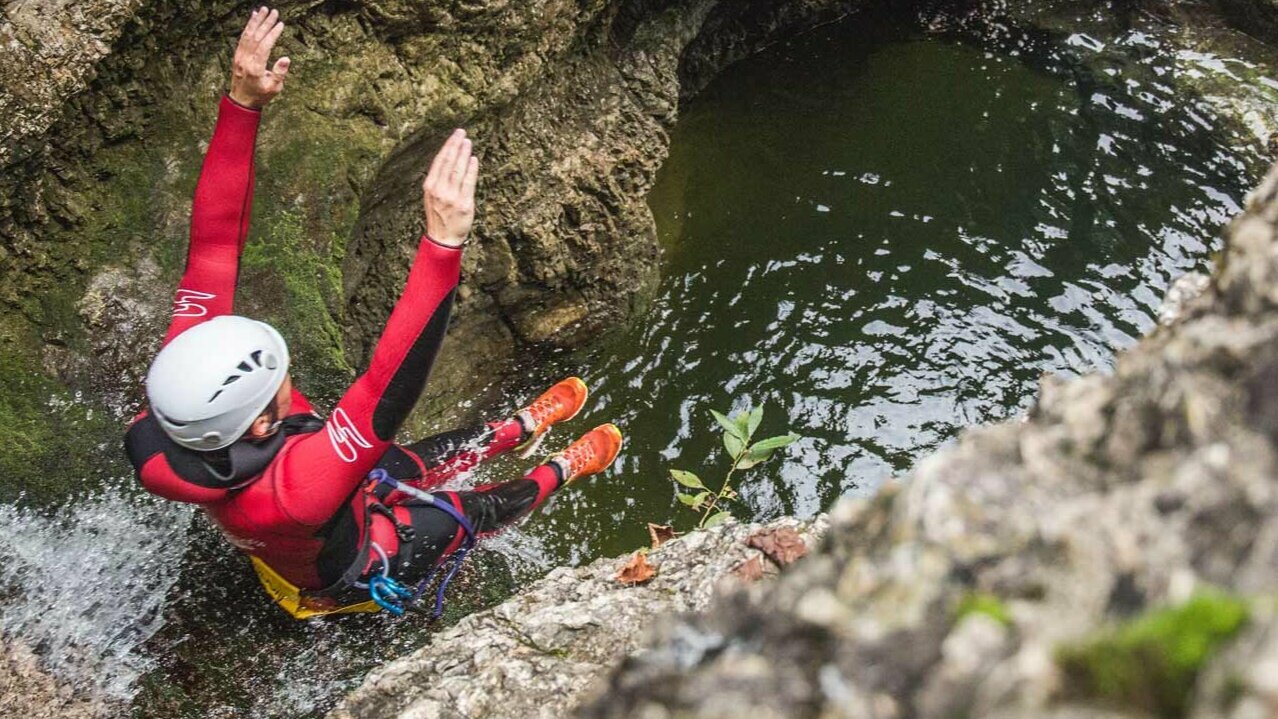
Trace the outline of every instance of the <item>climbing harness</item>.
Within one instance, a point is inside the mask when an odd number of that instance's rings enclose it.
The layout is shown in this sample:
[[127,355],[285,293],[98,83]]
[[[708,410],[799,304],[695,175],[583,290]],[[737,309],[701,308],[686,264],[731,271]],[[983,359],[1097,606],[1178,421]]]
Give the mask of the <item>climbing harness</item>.
[[[356,587],[368,590],[373,602],[396,617],[403,616],[408,608],[420,599],[445,564],[449,566],[438,585],[431,619],[436,620],[442,615],[445,595],[448,586],[459,570],[467,555],[476,543],[476,534],[469,520],[457,509],[447,502],[441,502],[433,495],[410,485],[399,482],[383,469],[372,470],[369,479],[386,485],[393,490],[398,490],[429,506],[444,512],[457,522],[465,536],[460,547],[441,563],[431,569],[414,590],[410,590],[398,581],[389,576],[389,560],[383,549],[375,542],[370,543],[381,561],[381,572],[372,576],[367,583],[354,583]],[[401,542],[411,543],[415,535],[411,526],[404,525],[388,512]]]
[[[451,504],[417,488],[397,481],[383,469],[375,469],[369,476],[370,480],[387,485],[447,514],[459,524],[465,536],[459,549],[430,571],[415,588],[410,589],[391,576],[389,558],[384,549],[375,541],[370,541],[355,563],[356,568],[364,566],[370,550],[378,556],[381,568],[364,583],[349,576],[332,587],[322,590],[303,590],[285,579],[261,559],[250,555],[253,567],[262,585],[272,599],[297,620],[330,614],[387,612],[399,618],[423,596],[446,564],[447,569],[438,585],[431,620],[437,620],[443,613],[444,597],[447,588],[476,542],[476,534],[469,520]],[[368,509],[387,517],[393,523],[402,547],[411,547],[416,533],[412,526],[399,521],[390,508],[380,504],[372,504]],[[341,604],[336,598],[350,587],[368,591],[369,599],[351,604]]]

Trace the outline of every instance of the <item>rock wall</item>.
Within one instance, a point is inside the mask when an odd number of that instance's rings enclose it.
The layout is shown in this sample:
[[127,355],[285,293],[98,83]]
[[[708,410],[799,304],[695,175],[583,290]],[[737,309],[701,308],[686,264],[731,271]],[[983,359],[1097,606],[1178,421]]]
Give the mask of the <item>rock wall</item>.
[[[420,226],[420,175],[445,131],[460,124],[472,129],[483,164],[481,218],[466,263],[450,344],[431,389],[437,408],[454,408],[458,394],[474,392],[471,358],[484,355],[494,369],[518,347],[576,347],[623,321],[643,304],[657,276],[655,233],[645,197],[663,157],[683,86],[680,64],[695,54],[702,76],[769,40],[867,4],[869,0],[800,0],[739,5],[712,0],[549,0],[447,4],[409,0],[361,3],[282,0],[278,5],[290,26],[279,46],[295,60],[288,88],[266,113],[258,149],[258,182],[253,227],[241,274],[241,311],[275,323],[295,350],[304,386],[321,400],[334,398],[365,358],[400,289]],[[9,426],[38,425],[33,407],[88,402],[121,417],[137,406],[140,374],[156,347],[171,288],[182,266],[192,192],[237,33],[252,4],[233,0],[89,0],[82,2],[7,2],[0,34],[0,301],[0,373],[9,378],[0,408]],[[724,16],[734,20],[711,50],[705,31],[727,26]],[[40,464],[40,455],[25,451],[13,466]]]
[[[583,568],[558,568],[512,599],[492,609],[469,616],[417,650],[374,671],[328,715],[330,719],[390,717],[563,717],[622,656],[640,646],[643,628],[656,618],[705,608],[717,587],[753,582],[776,574],[778,564],[769,554],[784,562],[818,542],[825,525],[823,517],[807,524],[789,518],[763,526],[731,523],[669,541],[645,555],[656,575],[632,587],[616,579],[629,558],[599,560]],[[784,537],[788,553],[778,553],[767,537]]]

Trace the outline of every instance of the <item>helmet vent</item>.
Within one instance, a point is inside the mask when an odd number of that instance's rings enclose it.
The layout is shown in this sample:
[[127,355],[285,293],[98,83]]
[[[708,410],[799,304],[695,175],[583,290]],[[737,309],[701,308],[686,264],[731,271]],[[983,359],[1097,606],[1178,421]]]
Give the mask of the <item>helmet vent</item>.
[[219,389],[209,398],[208,403],[212,403],[223,391],[222,389]]
[[252,352],[250,356],[254,363],[259,367],[263,365],[261,358],[262,350],[257,350]]
[[236,367],[246,373],[254,371],[253,367],[249,365],[247,361],[243,361]]

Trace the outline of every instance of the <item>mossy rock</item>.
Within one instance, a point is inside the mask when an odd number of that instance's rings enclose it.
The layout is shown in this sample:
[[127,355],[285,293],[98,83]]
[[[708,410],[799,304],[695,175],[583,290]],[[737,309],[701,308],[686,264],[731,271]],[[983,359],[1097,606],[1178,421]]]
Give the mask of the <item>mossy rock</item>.
[[6,448],[0,455],[0,501],[11,502],[22,494],[29,503],[42,505],[65,499],[69,491],[74,495],[123,470],[122,453],[115,451],[121,438],[120,426],[103,408],[89,404],[55,381],[30,368],[37,360],[6,348],[0,351],[0,425],[6,429]]
[[1013,626],[1013,621],[1009,610],[1000,598],[992,594],[981,592],[973,592],[964,596],[960,602],[955,612],[955,624],[961,623],[964,619],[977,614],[987,616],[1002,625],[1009,628]]
[[1219,592],[1205,592],[1178,606],[1155,610],[1080,642],[1059,647],[1055,659],[1064,672],[1068,694],[1082,698],[1092,698],[1117,706],[1149,712],[1156,716],[1175,719],[1185,716],[1199,672],[1208,660],[1245,625],[1249,608],[1242,599]]

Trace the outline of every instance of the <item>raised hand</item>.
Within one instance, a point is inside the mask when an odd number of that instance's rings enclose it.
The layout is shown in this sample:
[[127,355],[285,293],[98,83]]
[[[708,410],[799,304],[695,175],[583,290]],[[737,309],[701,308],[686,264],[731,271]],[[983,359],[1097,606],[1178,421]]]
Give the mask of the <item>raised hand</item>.
[[270,53],[285,26],[279,19],[279,11],[263,6],[253,12],[241,35],[234,55],[230,95],[232,100],[247,107],[262,108],[281,91],[291,62],[288,57],[280,57],[271,69],[267,69]]
[[475,207],[474,198],[478,174],[478,159],[472,155],[472,144],[462,129],[457,129],[451,135],[435,157],[423,183],[423,200],[427,235],[437,242],[455,247],[463,244],[473,224]]

